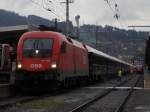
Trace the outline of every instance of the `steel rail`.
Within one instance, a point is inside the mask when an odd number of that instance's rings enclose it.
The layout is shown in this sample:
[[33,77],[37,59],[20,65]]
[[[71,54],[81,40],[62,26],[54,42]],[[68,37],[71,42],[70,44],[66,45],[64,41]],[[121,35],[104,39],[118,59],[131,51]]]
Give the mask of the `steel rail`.
[[123,85],[128,82],[128,81],[132,79],[132,77],[130,77],[130,78],[124,81],[119,84],[116,85],[112,88],[106,91],[103,91],[105,92],[101,94],[96,96],[92,99],[82,104],[77,107],[76,107],[70,111],[68,112],[80,112],[84,110],[95,102],[101,99],[106,96],[110,93],[117,87]]

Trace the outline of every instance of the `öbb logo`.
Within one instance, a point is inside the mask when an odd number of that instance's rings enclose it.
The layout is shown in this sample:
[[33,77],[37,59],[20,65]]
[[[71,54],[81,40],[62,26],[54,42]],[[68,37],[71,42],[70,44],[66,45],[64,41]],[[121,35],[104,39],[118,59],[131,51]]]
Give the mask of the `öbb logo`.
[[38,69],[42,67],[42,65],[40,64],[32,64],[29,66],[33,69]]

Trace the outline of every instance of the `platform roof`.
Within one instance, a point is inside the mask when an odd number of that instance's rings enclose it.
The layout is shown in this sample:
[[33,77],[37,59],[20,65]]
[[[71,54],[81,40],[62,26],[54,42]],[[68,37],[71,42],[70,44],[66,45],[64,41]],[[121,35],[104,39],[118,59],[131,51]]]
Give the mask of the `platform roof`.
[[17,46],[18,41],[21,35],[29,30],[29,26],[27,25],[18,25],[16,26],[12,26],[0,27],[0,43],[14,44],[12,45]]
[[28,25],[18,25],[16,26],[12,26],[0,27],[0,33],[9,32],[20,31],[24,30],[28,30]]

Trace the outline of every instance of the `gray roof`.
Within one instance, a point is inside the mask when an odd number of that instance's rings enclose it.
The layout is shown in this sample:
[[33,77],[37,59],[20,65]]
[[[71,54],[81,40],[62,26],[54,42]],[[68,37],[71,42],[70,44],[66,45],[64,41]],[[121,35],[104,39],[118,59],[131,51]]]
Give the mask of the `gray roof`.
[[133,65],[126,62],[115,57],[111,56],[107,54],[97,50],[87,45],[86,46],[88,50],[88,52],[92,52],[100,56],[104,57],[113,61],[117,61],[116,62],[124,64],[129,66],[133,66]]
[[0,27],[0,32],[5,32],[14,31],[27,30],[28,30],[29,26],[27,25],[19,25],[15,26],[12,26]]

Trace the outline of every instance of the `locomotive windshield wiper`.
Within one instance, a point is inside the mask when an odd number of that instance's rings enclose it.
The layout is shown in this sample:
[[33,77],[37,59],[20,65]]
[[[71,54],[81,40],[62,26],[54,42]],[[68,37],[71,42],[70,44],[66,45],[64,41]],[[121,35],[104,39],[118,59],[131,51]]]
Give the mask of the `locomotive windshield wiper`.
[[34,40],[33,47],[33,49],[38,49],[38,46],[39,40]]

